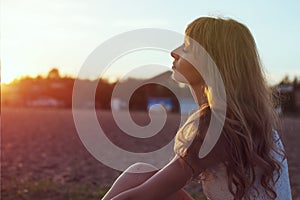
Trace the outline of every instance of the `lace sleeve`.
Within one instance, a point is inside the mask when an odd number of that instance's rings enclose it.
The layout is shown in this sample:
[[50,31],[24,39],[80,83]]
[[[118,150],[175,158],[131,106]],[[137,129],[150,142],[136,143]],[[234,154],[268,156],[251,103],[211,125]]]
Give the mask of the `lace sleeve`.
[[[273,152],[273,157],[278,161],[281,163],[280,175],[278,180],[275,185],[275,189],[277,194],[277,199],[281,199],[292,200],[290,184],[288,169],[288,165],[287,160],[284,156],[284,154],[279,154],[275,152]],[[276,145],[280,151],[284,152],[284,146],[281,140],[277,131],[275,129],[274,132],[274,141]],[[279,174],[273,174],[277,176]]]

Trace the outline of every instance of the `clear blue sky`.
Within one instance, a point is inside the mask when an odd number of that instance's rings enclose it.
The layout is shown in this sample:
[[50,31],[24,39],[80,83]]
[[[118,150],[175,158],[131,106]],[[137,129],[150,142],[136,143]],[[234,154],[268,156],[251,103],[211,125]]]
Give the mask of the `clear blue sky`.
[[[272,85],[288,74],[291,78],[300,75],[299,43],[300,27],[299,21],[300,17],[300,1],[250,1],[246,2],[240,1],[192,1],[187,4],[181,0],[173,1],[169,0],[163,1],[155,0],[147,1],[139,0],[128,1],[74,0],[53,0],[49,1],[43,0],[1,0],[1,67],[2,81],[8,82],[16,77],[27,74],[33,76],[40,74],[45,74],[53,67],[57,67],[64,74],[76,76],[83,63],[90,53],[99,45],[111,37],[123,32],[139,28],[164,28],[183,33],[187,24],[199,16],[220,16],[233,18],[247,25],[254,36],[265,68],[268,75],[268,80]],[[155,56],[153,52],[153,58],[165,65],[172,61],[169,55],[163,54]],[[123,71],[120,66],[128,62],[132,65],[144,61],[130,61],[121,59],[113,74],[116,76]],[[148,56],[137,56],[141,58]]]

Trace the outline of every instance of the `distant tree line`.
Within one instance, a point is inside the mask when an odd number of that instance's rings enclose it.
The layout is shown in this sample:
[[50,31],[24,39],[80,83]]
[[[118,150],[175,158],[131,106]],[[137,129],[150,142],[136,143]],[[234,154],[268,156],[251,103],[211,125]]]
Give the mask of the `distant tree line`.
[[300,112],[300,83],[297,77],[296,78],[295,76],[293,80],[290,80],[288,76],[285,76],[278,84],[273,87],[274,92],[275,91],[274,95],[275,94],[274,98],[277,103],[281,108],[281,112],[284,113],[293,113]]
[[[22,78],[2,88],[1,95],[1,102],[2,106],[24,107],[29,106],[39,106],[46,107],[54,105],[42,104],[43,103],[37,104],[41,101],[50,99],[59,103],[54,106],[64,108],[72,108],[72,97],[74,82],[77,81],[81,84],[95,83],[97,80],[97,85],[94,102],[96,109],[111,109],[112,93],[116,85],[116,81],[112,83],[105,79],[93,80],[85,80],[75,79],[71,77],[62,77],[57,69],[55,68],[49,71],[46,77],[39,76],[35,78],[27,77]],[[150,84],[144,84],[135,91],[131,97],[128,106],[130,110],[147,110],[147,102],[149,98],[167,98],[171,100],[173,106],[171,111],[178,112],[179,110],[179,103],[175,95],[167,88],[161,85],[152,83]],[[298,79],[296,78],[292,81],[286,76],[279,83],[271,88],[275,91],[274,96],[274,100],[283,113],[300,111],[299,109],[300,89],[300,85]],[[141,80],[130,80],[132,82]]]
[[[75,79],[71,77],[61,77],[58,69],[55,68],[49,71],[46,77],[39,76],[35,78],[29,77],[24,77],[15,81],[6,87],[6,89],[2,91],[2,96],[1,100],[2,106],[21,107],[37,106],[44,107],[51,107],[54,105],[42,104],[33,104],[33,102],[50,99],[59,102],[55,107],[68,108],[72,108],[72,95],[74,82],[77,81],[81,84],[92,84],[98,81],[97,85],[94,102],[96,109],[111,109],[111,103],[112,93],[117,82],[110,83],[107,79],[91,80],[85,80]],[[129,109],[134,110],[147,110],[147,97],[169,97],[172,101],[174,105],[173,110],[178,112],[179,108],[179,104],[174,94],[169,89],[157,84],[146,84],[137,89],[130,98],[129,105]],[[141,81],[139,80],[130,80],[133,81]]]

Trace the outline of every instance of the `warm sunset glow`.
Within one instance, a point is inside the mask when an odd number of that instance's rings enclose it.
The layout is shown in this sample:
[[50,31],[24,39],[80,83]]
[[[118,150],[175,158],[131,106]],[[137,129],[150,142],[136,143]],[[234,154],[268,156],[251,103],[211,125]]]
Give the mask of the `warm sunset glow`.
[[6,84],[10,83],[15,79],[21,77],[19,76],[23,76],[22,75],[12,69],[11,70],[7,68],[4,71],[2,68],[1,75],[1,83],[6,83]]
[[114,76],[110,76],[109,78],[108,76],[108,81],[109,83],[113,83],[118,81],[118,78]]
[[[1,1],[1,49],[2,83],[8,83],[19,77],[29,75],[45,74],[54,66],[59,66],[60,72],[76,77],[86,59],[91,52],[101,44],[116,35],[132,30],[143,28],[161,28],[183,33],[187,24],[197,17],[208,15],[217,16],[231,17],[246,24],[253,34],[258,45],[259,52],[268,73],[268,81],[273,84],[281,80],[284,75],[289,75],[290,77],[299,76],[299,64],[297,44],[299,44],[300,29],[296,19],[300,18],[296,8],[300,5],[295,2],[288,4],[281,2],[270,7],[270,1],[244,2],[235,2],[233,7],[231,3],[204,1],[195,1],[189,3],[189,11],[181,15],[183,3],[172,3],[172,9],[169,9],[169,3],[156,0],[152,1],[139,2],[134,6],[124,2],[119,2],[117,8],[113,1],[93,1],[89,3],[69,0],[61,1],[38,1],[34,0],[20,1],[7,1]],[[159,56],[157,51],[147,51],[143,56],[139,56],[138,52],[126,55],[115,64],[115,69],[112,74],[116,77],[122,76],[129,67],[135,67],[151,63],[155,63],[166,66],[170,66],[172,62],[171,56],[166,53]],[[87,71],[81,78],[95,79],[95,73]],[[152,72],[144,71],[137,76],[144,77]],[[278,19],[278,11],[285,13]],[[254,17],[252,10],[257,10]],[[153,14],[152,10],[157,10],[157,13]],[[285,40],[278,40],[278,38],[285,38]],[[146,11],[140,14],[141,10]]]

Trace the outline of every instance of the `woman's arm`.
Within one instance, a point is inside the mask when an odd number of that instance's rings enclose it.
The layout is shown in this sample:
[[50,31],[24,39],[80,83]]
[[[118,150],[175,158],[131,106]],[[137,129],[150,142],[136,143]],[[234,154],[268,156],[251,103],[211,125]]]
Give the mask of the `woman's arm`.
[[143,199],[147,200],[166,199],[179,190],[190,180],[193,175],[193,170],[186,163],[181,157],[176,156],[171,162],[142,184],[138,186],[123,192],[111,199],[114,200],[133,200],[137,199],[138,200]]
[[182,157],[177,156],[167,165],[156,173],[151,177],[141,184],[137,186],[127,190],[114,197],[113,200],[127,200],[143,199],[147,200],[166,199],[178,191],[190,180],[204,171],[205,169],[210,168],[221,162],[225,159],[224,154],[226,143],[222,133],[216,144],[209,154],[204,157],[200,159],[198,156],[199,151],[205,138],[208,127],[208,121],[206,116],[201,120],[201,129],[199,129],[199,133],[197,133],[191,144],[186,150]]

